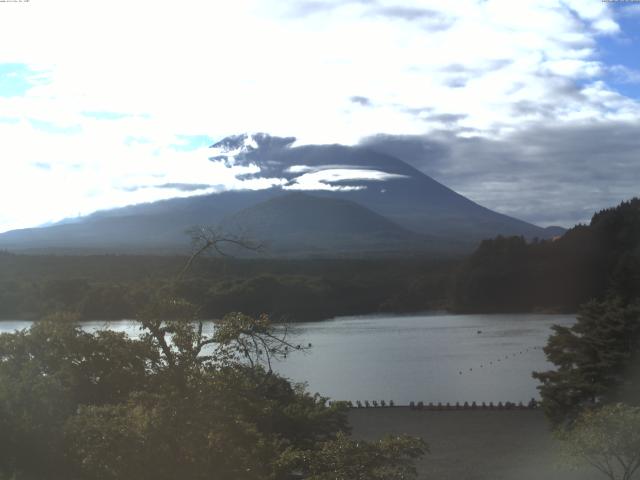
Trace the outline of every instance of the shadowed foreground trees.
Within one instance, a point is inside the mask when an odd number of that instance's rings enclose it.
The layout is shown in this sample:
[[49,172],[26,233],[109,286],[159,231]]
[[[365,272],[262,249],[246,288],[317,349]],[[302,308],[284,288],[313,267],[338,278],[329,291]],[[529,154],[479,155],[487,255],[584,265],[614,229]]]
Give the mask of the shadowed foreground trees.
[[575,283],[583,293],[575,298],[594,298],[580,307],[576,323],[570,327],[554,326],[545,350],[548,360],[556,366],[555,370],[534,373],[534,377],[541,381],[540,390],[544,410],[564,442],[566,453],[575,462],[588,463],[612,480],[630,480],[640,466],[640,392],[638,387],[640,351],[640,199],[634,199],[615,208],[596,213],[588,227],[576,227],[556,242],[527,247],[530,254],[539,253],[562,255],[558,267],[574,265]]
[[578,419],[571,430],[561,435],[563,442],[563,452],[570,463],[578,467],[585,463],[590,465],[598,470],[610,480],[631,480],[640,467],[640,408],[627,406],[619,404],[605,406],[601,408],[584,412]]
[[[558,367],[551,371],[533,373],[543,383],[539,387],[545,412],[555,428],[556,434],[563,442],[563,449],[568,462],[576,467],[590,465],[611,480],[631,480],[640,467],[640,413],[638,392],[638,360],[640,353],[640,305],[636,302],[628,304],[620,297],[612,297],[602,302],[592,301],[582,307],[576,323],[571,327],[554,326],[554,332],[545,348],[546,357]],[[632,405],[619,404],[622,400]]]
[[[427,450],[422,440],[406,437],[389,438],[374,444],[349,440],[344,405],[328,405],[325,398],[309,395],[301,385],[293,385],[268,369],[269,360],[296,349],[283,334],[272,327],[265,316],[257,320],[240,314],[227,315],[212,332],[195,320],[196,312],[189,304],[176,300],[155,303],[141,318],[141,334],[137,339],[111,331],[84,332],[68,318],[55,318],[35,324],[30,330],[0,336],[0,478],[21,480],[94,479],[135,480],[216,479],[242,480],[307,478],[320,479],[394,479],[415,477],[412,461]],[[169,310],[182,321],[159,322]]]
[[544,350],[549,361],[556,365],[556,369],[545,372],[536,372],[532,375],[542,383],[539,387],[545,412],[554,424],[571,423],[584,407],[621,400],[639,402],[640,398],[630,398],[632,389],[626,384],[638,380],[633,378],[633,367],[640,355],[640,304],[636,302],[627,305],[620,297],[613,297],[602,302],[592,301],[581,307],[576,323],[572,327],[553,326],[554,332]]

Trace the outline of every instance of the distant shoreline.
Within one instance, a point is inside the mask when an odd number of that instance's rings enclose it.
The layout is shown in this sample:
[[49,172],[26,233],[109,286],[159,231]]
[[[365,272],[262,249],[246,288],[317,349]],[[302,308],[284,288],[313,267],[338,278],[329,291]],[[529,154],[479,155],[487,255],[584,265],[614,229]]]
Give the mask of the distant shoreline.
[[[490,312],[484,311],[477,312],[467,311],[424,310],[413,312],[378,312],[351,314],[337,315],[321,319],[306,319],[293,322],[279,321],[274,321],[274,325],[284,325],[305,323],[326,322],[332,321],[337,319],[367,317],[371,318],[392,316],[397,317],[432,316],[445,315],[455,316],[476,315],[525,315],[529,314],[534,315],[576,315],[578,312],[568,312],[552,310],[516,311],[511,311],[507,312],[501,311]],[[135,322],[136,318],[115,318],[111,319],[99,318],[82,318],[79,323],[88,322],[102,322],[106,323],[127,322]],[[39,322],[41,318],[34,316],[27,316],[22,318],[0,318],[0,323],[9,322]],[[201,319],[206,322],[218,320],[216,319]]]

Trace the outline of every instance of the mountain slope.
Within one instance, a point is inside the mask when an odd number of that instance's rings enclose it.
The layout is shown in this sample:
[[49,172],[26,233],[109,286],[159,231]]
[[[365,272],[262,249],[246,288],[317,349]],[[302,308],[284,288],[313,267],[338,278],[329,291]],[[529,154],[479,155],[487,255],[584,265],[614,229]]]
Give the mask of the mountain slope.
[[268,245],[270,252],[287,254],[320,252],[328,249],[336,253],[343,252],[410,252],[430,250],[445,250],[445,245],[432,238],[404,229],[386,218],[354,202],[340,199],[324,198],[296,192],[278,196],[242,210],[224,219],[221,223],[223,230],[243,236],[260,239]]
[[183,251],[189,244],[189,238],[186,231],[195,225],[216,225],[230,212],[239,210],[271,197],[279,192],[266,190],[262,191],[231,191],[218,194],[165,200],[156,202],[97,212],[89,216],[46,227],[15,230],[0,234],[0,248],[18,251],[53,251],[66,252],[85,251],[141,253],[152,252],[157,253]]

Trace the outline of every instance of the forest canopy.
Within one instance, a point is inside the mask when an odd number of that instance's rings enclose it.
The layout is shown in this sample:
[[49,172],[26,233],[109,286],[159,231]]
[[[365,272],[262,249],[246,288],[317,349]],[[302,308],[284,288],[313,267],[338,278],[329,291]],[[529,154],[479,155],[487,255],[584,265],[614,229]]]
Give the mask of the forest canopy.
[[614,208],[602,210],[594,215],[589,225],[578,225],[555,240],[526,242],[522,237],[500,237],[483,241],[473,255],[464,262],[456,275],[450,303],[459,311],[465,312],[530,311],[535,310],[569,312],[576,312],[579,306],[592,299],[602,300],[613,291],[627,303],[640,296],[640,198],[635,198]]

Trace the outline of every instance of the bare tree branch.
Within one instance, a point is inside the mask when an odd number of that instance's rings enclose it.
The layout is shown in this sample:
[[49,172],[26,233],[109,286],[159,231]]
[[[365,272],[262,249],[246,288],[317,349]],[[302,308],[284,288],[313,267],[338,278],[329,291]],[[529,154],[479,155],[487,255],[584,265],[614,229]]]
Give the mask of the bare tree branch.
[[191,267],[195,259],[212,249],[221,256],[231,256],[222,249],[223,245],[231,245],[239,247],[246,250],[258,252],[263,250],[263,244],[250,240],[246,238],[224,233],[218,228],[209,226],[196,226],[186,232],[191,236],[192,242],[192,252],[184,267],[178,275],[178,279],[182,278]]

